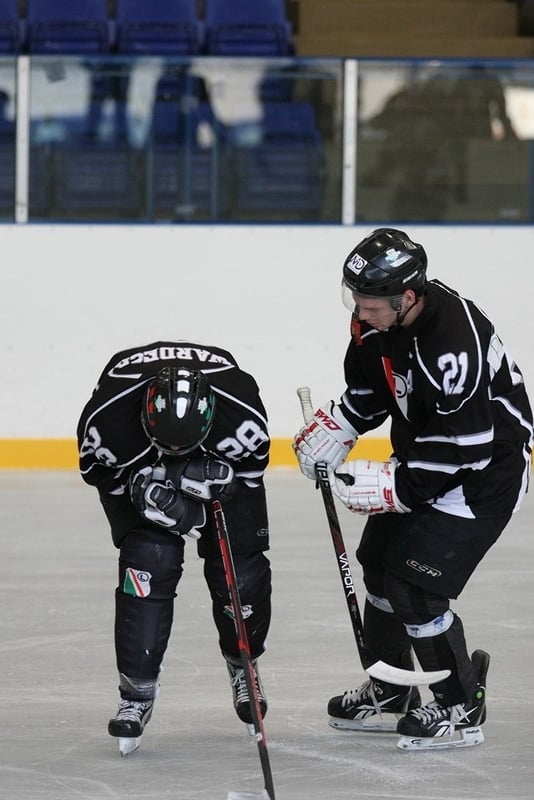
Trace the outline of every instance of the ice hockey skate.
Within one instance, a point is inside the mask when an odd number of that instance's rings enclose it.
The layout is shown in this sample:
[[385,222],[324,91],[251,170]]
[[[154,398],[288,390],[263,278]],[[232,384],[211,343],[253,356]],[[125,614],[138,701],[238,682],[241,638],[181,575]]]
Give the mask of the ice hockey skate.
[[[241,721],[245,723],[250,734],[254,736],[254,727],[245,673],[243,668],[227,660],[227,666],[233,693],[233,702],[237,715]],[[262,719],[267,711],[267,702],[259,674],[256,659],[252,663],[253,665]]]
[[490,658],[486,651],[478,650],[472,653],[472,661],[479,674],[478,684],[471,699],[463,703],[449,707],[444,707],[435,700],[420,708],[412,709],[398,722],[397,731],[402,735],[397,744],[399,748],[405,750],[448,749],[478,745],[485,741],[481,726],[486,718],[485,696],[486,692],[486,680]]
[[418,707],[421,702],[420,693],[416,687],[397,686],[374,679],[370,679],[357,689],[349,690],[342,695],[331,698],[328,704],[329,726],[338,729],[384,732],[396,730],[398,719],[410,709]]
[[126,756],[138,749],[140,745],[142,735],[145,727],[151,718],[154,701],[152,700],[143,701],[127,700],[121,700],[119,706],[116,716],[111,719],[108,724],[108,731],[111,736],[118,738],[119,750],[122,757]]

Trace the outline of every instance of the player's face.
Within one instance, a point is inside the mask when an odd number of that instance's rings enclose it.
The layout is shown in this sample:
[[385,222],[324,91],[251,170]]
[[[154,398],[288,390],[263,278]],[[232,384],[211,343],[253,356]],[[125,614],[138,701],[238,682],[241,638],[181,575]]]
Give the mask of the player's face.
[[390,299],[369,297],[353,293],[354,311],[360,321],[365,321],[372,327],[381,331],[385,331],[395,324],[397,317],[397,313],[391,306]]

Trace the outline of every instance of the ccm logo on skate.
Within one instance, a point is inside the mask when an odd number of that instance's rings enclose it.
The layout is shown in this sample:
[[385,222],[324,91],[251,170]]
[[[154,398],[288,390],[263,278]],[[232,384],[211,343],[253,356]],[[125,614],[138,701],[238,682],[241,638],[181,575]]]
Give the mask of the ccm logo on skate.
[[414,559],[408,559],[406,562],[407,565],[412,568],[419,572],[426,574],[430,577],[434,578],[442,576],[442,572],[425,564],[421,564]]

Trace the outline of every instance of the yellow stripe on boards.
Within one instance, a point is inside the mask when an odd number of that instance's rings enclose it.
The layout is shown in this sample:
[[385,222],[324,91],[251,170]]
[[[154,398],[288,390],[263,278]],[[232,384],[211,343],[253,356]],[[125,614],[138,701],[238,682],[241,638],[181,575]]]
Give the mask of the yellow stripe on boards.
[[75,439],[0,439],[0,469],[78,469],[78,457]]
[[[69,470],[78,468],[78,457],[75,439],[0,439],[0,469],[8,470],[13,469],[64,469]],[[375,439],[362,437],[350,457],[377,460],[386,460],[392,451],[388,438]],[[298,467],[297,462],[291,446],[292,438],[273,438],[271,445],[270,467]]]

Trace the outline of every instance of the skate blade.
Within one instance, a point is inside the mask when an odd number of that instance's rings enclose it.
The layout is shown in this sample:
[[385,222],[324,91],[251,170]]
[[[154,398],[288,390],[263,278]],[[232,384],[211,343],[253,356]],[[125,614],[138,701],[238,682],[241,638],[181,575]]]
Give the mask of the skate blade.
[[227,795],[227,800],[271,800],[271,799],[267,791],[264,789],[263,791],[258,793],[250,792],[230,791]]
[[140,747],[141,737],[134,738],[120,737],[118,739],[118,744],[121,757],[125,757],[136,751]]
[[395,732],[396,730],[398,717],[392,713],[391,719],[385,718],[353,720],[348,720],[333,717],[329,717],[328,723],[333,729],[382,733]]
[[433,749],[453,749],[478,745],[484,742],[484,736],[480,727],[472,727],[474,728],[463,729],[457,732],[457,738],[444,737],[440,738],[428,737],[417,738],[407,737],[401,737],[397,743],[397,747],[402,750],[417,751]]
[[255,730],[254,725],[249,723],[245,723],[245,726],[249,735],[251,736],[255,736]]

